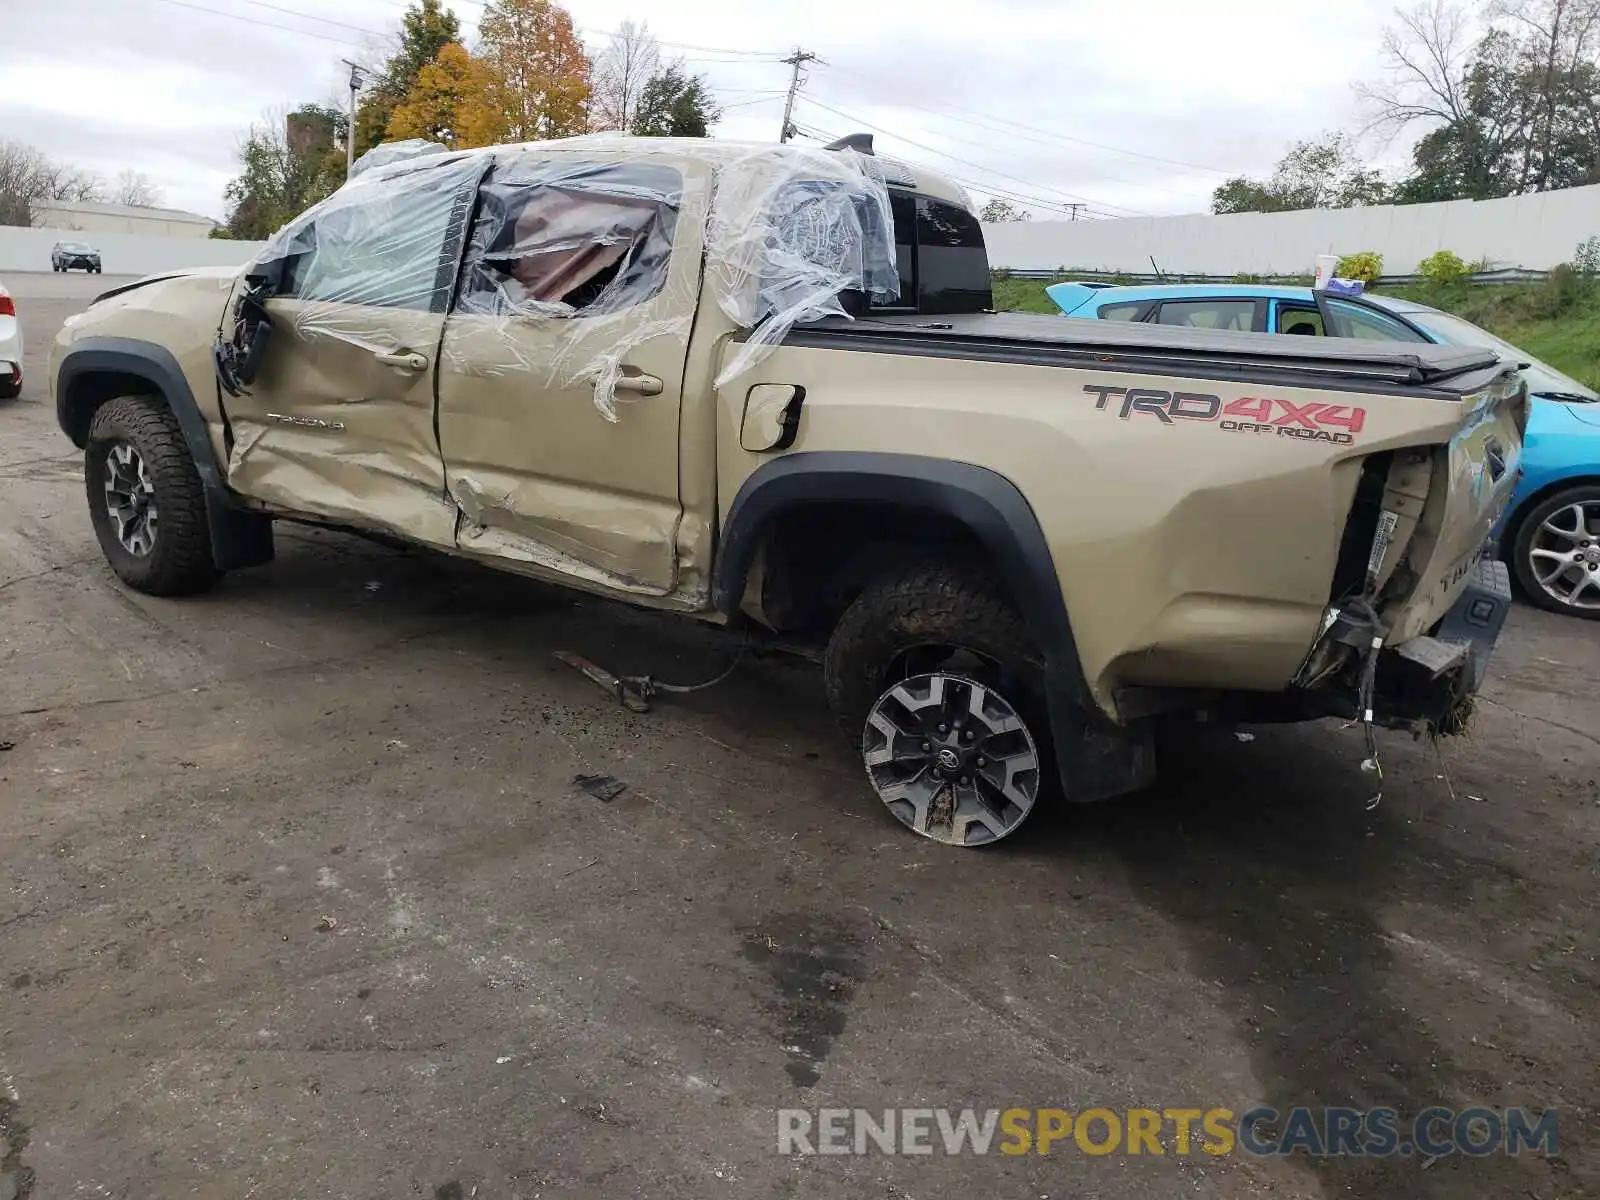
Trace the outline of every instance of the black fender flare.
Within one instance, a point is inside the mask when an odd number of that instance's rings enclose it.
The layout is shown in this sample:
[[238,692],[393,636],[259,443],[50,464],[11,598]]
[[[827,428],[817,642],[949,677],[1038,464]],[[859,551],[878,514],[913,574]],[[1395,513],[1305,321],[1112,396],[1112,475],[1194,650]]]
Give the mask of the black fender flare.
[[1053,558],[1037,517],[1017,486],[998,472],[976,465],[904,453],[802,451],[767,461],[744,482],[727,512],[712,581],[712,604],[725,615],[735,616],[762,537],[778,515],[814,503],[889,503],[926,509],[958,521],[986,549],[1044,654],[1051,731],[1065,793],[1071,800],[1092,800],[1132,790],[1149,782],[1155,772],[1148,728],[1116,726],[1106,719],[1085,679]]
[[243,507],[227,487],[225,474],[216,458],[204,418],[184,374],[171,352],[159,344],[131,338],[93,336],[76,339],[62,356],[56,375],[56,408],[59,427],[81,450],[86,444],[95,409],[107,397],[101,388],[91,386],[94,376],[109,375],[139,378],[161,395],[176,419],[205,492],[213,560],[220,571],[271,562],[273,549],[270,517]]

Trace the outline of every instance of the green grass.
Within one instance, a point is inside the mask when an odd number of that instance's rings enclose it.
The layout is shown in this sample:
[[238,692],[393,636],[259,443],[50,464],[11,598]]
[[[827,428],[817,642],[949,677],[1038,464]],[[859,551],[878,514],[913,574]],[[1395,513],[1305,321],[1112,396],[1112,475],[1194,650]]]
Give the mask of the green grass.
[[1045,294],[1045,288],[1060,279],[1048,279],[1042,280],[1009,278],[997,275],[992,282],[994,304],[997,311],[1012,311],[1052,314],[1060,312]]
[[1600,280],[1558,271],[1541,283],[1506,285],[1419,285],[1381,289],[1384,293],[1418,301],[1452,313],[1482,327],[1594,389],[1600,390]]
[[[1381,289],[1381,293],[1418,301],[1457,315],[1484,328],[1596,390],[1600,390],[1600,279],[1558,270],[1542,283],[1485,285],[1462,283],[1445,285],[1423,284]],[[1044,288],[1059,279],[1027,280],[997,276],[993,283],[996,310],[1050,313],[1058,311],[1044,293]]]

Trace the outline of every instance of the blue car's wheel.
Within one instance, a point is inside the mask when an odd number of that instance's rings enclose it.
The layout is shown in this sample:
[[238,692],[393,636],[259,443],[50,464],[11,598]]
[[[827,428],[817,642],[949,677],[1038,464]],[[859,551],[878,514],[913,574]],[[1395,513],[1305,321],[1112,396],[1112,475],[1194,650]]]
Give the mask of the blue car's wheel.
[[1529,600],[1540,607],[1565,614],[1600,620],[1600,485],[1579,485],[1554,493],[1532,508],[1519,523],[1512,546],[1511,565]]

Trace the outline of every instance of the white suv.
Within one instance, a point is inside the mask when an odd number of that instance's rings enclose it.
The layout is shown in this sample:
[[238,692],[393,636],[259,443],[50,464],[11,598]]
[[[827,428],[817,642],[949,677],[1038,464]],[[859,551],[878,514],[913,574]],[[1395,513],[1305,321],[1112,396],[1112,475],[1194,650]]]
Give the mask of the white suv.
[[0,282],[0,399],[12,399],[19,395],[22,382],[23,344],[21,325],[16,316],[15,301],[4,285]]

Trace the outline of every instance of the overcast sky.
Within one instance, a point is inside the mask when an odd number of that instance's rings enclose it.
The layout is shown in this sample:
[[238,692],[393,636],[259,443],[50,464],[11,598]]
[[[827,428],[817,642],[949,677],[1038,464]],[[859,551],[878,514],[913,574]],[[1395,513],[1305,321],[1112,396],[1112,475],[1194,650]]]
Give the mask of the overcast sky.
[[[876,126],[879,150],[955,174],[980,198],[1000,190],[1061,206],[1077,201],[1102,214],[1166,214],[1206,210],[1212,187],[1231,174],[1265,174],[1293,140],[1356,123],[1359,113],[1350,85],[1354,73],[1371,69],[1394,0],[1348,0],[1326,5],[1285,5],[1279,0],[1131,0],[994,0],[958,5],[938,0],[764,0],[760,3],[637,4],[624,0],[575,0],[568,6],[593,53],[624,19],[646,20],[661,40],[714,49],[663,48],[706,76],[727,109],[717,135],[770,140],[777,135],[789,68],[776,60],[799,44],[827,61],[808,69],[795,121],[804,129],[830,136]],[[30,142],[53,156],[113,178],[124,167],[142,171],[158,186],[166,204],[220,218],[241,135],[264,112],[310,101],[333,102],[344,94],[342,57],[382,61],[406,0],[0,0],[0,136]],[[471,44],[482,9],[477,0],[448,0]],[[1399,145],[1372,150],[1380,165],[1404,160]]]

